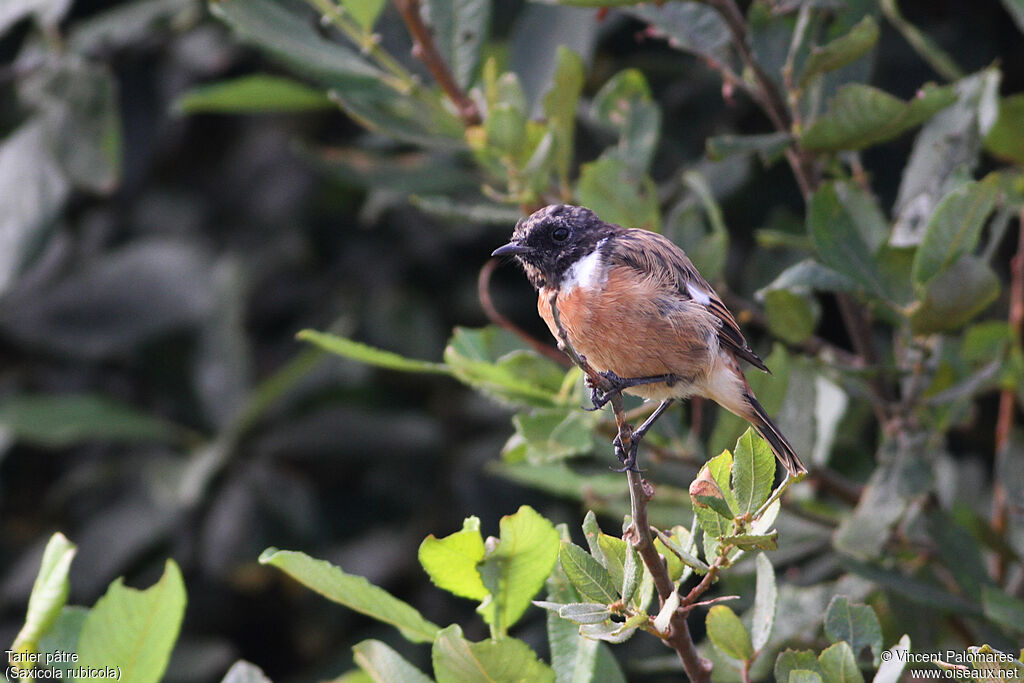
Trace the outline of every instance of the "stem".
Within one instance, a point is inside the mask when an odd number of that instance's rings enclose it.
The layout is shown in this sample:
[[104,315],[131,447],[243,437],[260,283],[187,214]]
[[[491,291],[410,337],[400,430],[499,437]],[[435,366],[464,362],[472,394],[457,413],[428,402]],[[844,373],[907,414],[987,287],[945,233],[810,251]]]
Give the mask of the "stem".
[[516,325],[497,310],[490,295],[490,279],[499,262],[498,258],[490,258],[479,271],[477,286],[479,299],[485,314],[491,322],[515,334],[536,351],[562,365],[567,365],[567,358],[556,349],[534,337]]
[[394,4],[401,15],[414,41],[413,53],[424,63],[435,80],[456,108],[459,116],[467,127],[479,125],[482,120],[476,104],[458,85],[447,64],[438,51],[431,32],[422,19],[419,0],[394,0]]
[[[1016,344],[1020,346],[1024,332],[1024,209],[1020,209],[1017,250],[1010,262],[1010,284],[1008,322]],[[1013,389],[1003,389],[1000,394],[997,422],[995,432],[995,446],[997,466],[1000,459],[1008,456],[1005,452],[1012,431],[1016,400]],[[994,531],[999,537],[1003,537],[1007,531],[1008,519],[1007,492],[1000,479],[994,476],[992,508],[990,519]],[[1000,583],[1005,579],[1007,564],[1005,556],[999,553],[993,564],[992,570],[993,578]]]

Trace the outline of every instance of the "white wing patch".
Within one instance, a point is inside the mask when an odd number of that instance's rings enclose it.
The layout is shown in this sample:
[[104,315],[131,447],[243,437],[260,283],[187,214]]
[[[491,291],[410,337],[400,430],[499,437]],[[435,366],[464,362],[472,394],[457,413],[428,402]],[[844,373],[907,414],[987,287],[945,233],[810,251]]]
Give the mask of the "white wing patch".
[[711,302],[710,296],[700,288],[690,282],[686,282],[686,288],[688,293],[693,300],[703,305],[708,306]]
[[589,288],[599,285],[603,281],[605,273],[601,263],[601,247],[607,238],[600,241],[592,252],[575,263],[566,271],[560,286],[562,292],[568,292],[576,287]]

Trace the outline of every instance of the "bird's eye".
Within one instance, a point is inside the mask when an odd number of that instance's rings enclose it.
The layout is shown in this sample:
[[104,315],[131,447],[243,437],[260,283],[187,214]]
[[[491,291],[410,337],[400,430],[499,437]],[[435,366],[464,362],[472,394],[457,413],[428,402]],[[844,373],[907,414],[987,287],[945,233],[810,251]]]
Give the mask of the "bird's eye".
[[557,242],[562,242],[566,240],[569,236],[570,232],[568,228],[560,227],[555,229],[552,233],[552,238]]

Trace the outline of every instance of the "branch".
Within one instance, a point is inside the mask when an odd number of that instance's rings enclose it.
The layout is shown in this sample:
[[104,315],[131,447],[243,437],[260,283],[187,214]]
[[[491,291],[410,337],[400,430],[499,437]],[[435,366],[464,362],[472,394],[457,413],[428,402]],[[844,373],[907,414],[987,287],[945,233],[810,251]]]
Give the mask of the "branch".
[[479,125],[482,120],[476,104],[460,87],[455,80],[447,64],[438,51],[431,32],[422,19],[419,0],[394,0],[394,4],[401,15],[414,42],[413,54],[424,63],[435,80],[455,107],[464,124],[468,126]]
[[484,265],[479,272],[477,285],[478,295],[483,311],[491,322],[515,334],[537,352],[564,366],[568,364],[566,356],[548,344],[541,341],[516,325],[497,310],[490,295],[490,280],[494,270],[499,263],[499,259],[491,258]]
[[[1019,218],[1017,251],[1010,261],[1010,284],[1008,322],[1016,344],[1020,346],[1024,332],[1024,209],[1022,209]],[[1004,450],[1007,446],[1012,431],[1016,400],[1013,389],[1003,389],[1000,394],[997,421],[995,431],[995,446],[996,458],[1005,457]],[[1005,535],[1008,523],[1008,511],[1006,490],[998,477],[994,477],[992,508],[990,519],[994,531],[1000,538]],[[1000,554],[994,561],[992,574],[994,579],[1000,583],[1004,580],[1006,572],[1006,558]]]

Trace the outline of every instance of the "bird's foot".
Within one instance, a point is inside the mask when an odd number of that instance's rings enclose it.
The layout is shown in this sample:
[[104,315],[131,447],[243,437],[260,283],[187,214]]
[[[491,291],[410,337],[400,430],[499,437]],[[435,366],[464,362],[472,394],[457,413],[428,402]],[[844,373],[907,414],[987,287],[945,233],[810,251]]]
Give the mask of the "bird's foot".
[[609,370],[597,373],[604,381],[598,383],[589,374],[585,378],[585,383],[590,388],[593,407],[587,410],[597,410],[601,408],[624,390],[632,387],[651,384],[664,383],[670,387],[683,378],[677,375],[670,373],[659,375],[643,377],[624,378]]

